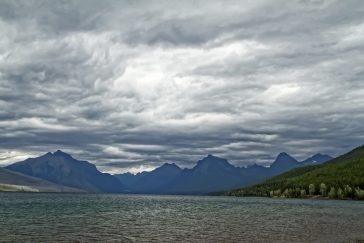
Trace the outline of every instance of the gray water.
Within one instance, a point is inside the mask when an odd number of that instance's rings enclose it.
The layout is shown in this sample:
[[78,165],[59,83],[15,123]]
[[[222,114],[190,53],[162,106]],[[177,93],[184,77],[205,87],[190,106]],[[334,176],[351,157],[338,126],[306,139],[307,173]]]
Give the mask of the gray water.
[[0,193],[0,241],[42,242],[71,241],[92,242],[96,241],[109,242],[220,242],[353,242],[364,240],[364,202],[356,201],[312,200],[218,197],[176,196],[99,194],[69,194],[17,193]]

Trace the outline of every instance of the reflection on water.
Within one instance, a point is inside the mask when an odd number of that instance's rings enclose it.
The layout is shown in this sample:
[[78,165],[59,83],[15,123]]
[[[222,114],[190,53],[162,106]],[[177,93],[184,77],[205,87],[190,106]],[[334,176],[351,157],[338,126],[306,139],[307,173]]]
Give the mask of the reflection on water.
[[0,241],[30,241],[37,242],[44,241],[48,242],[61,241],[79,241],[152,242],[170,242],[174,241],[193,242],[351,242],[358,240],[364,240],[364,202],[356,201],[310,200],[255,198],[239,198],[217,197],[131,195],[103,194],[48,194],[26,193],[0,193]]

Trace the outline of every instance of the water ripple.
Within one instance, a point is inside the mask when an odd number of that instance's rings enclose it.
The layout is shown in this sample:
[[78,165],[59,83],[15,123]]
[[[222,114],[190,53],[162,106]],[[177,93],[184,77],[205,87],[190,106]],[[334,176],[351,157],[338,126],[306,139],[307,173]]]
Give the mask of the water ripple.
[[0,242],[12,241],[45,242],[184,242],[353,242],[364,239],[364,203],[358,201],[292,200],[261,198],[237,198],[215,197],[177,196],[119,195],[115,194],[70,194],[0,193]]

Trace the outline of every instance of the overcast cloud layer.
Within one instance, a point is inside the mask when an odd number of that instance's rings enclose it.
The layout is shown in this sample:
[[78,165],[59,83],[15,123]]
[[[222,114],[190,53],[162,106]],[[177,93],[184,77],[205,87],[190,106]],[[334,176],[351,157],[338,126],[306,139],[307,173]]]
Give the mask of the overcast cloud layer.
[[226,158],[235,165],[243,166],[255,163],[268,165],[279,152],[286,151],[300,160],[320,151],[336,156],[364,143],[364,1],[301,0],[297,1],[90,1],[30,1],[0,0],[0,166],[61,148],[78,158],[94,162],[102,171],[117,172],[151,169],[165,162],[174,162],[183,167],[190,167],[199,159],[210,153]]

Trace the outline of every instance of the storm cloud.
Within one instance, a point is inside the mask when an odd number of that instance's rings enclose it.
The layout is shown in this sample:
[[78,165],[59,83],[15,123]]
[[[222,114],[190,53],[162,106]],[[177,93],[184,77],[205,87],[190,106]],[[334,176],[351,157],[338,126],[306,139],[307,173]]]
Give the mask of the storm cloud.
[[183,167],[189,167],[205,155],[212,154],[226,158],[235,165],[244,166],[255,163],[268,166],[278,153],[284,151],[300,159],[319,152],[336,156],[364,143],[364,4],[359,0],[338,1],[332,0],[266,1],[23,1],[1,0],[0,8],[0,166],[58,149],[71,153],[74,157],[94,162],[102,171],[113,172],[149,170],[166,162],[174,162]]

